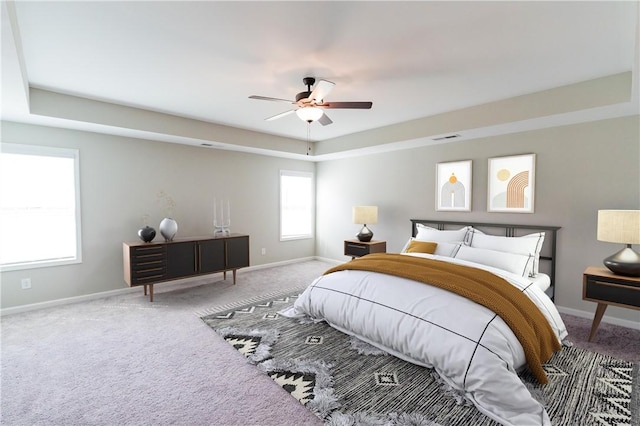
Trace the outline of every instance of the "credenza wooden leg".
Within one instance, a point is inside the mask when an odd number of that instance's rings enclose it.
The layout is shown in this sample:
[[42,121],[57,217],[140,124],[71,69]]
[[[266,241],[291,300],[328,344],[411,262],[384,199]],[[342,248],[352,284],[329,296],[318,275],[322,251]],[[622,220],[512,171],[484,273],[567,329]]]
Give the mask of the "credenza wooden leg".
[[149,287],[149,294],[150,302],[153,302],[154,289],[154,285],[152,284],[150,284]]
[[592,324],[592,326],[588,340],[590,342],[591,342],[596,332],[599,325],[608,305],[605,303],[598,303],[598,304],[594,318]]
[[236,282],[236,271],[238,270],[234,269],[233,270],[233,283],[235,286]]

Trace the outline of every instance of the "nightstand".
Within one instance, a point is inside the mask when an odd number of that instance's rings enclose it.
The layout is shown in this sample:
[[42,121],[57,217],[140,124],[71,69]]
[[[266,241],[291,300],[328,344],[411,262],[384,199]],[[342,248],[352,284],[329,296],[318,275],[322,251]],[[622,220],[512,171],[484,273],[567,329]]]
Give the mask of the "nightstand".
[[591,341],[595,334],[602,318],[608,305],[614,305],[616,306],[640,310],[640,277],[630,277],[614,274],[608,268],[590,266],[584,271],[583,278],[583,300],[593,301],[598,303],[591,330],[588,341]]
[[377,241],[363,242],[356,239],[351,240],[344,240],[344,256],[351,256],[352,259],[366,255],[372,253],[386,253],[386,241]]

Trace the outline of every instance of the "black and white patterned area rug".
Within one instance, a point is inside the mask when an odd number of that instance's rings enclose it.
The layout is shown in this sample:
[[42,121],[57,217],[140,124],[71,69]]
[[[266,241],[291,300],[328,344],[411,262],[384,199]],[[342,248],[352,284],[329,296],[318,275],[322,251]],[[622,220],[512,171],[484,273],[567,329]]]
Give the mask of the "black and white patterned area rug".
[[[328,425],[444,425],[498,425],[479,412],[463,396],[444,385],[432,370],[403,361],[332,328],[323,322],[300,321],[279,315],[278,311],[293,304],[297,296],[288,296],[201,317],[203,321],[237,350]],[[564,347],[544,367],[549,379],[548,385],[539,385],[532,377],[525,374],[521,377],[536,398],[544,404],[554,425],[584,425],[640,426],[640,370],[637,365],[574,347]]]

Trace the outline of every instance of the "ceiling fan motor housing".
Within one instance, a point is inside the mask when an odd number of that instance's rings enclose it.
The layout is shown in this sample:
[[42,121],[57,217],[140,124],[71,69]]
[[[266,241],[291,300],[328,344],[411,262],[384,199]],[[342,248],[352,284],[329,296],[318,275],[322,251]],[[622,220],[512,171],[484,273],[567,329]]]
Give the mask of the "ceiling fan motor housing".
[[314,77],[304,77],[303,80],[303,84],[307,86],[307,91],[305,91],[301,92],[296,95],[296,102],[298,102],[302,99],[310,98],[311,92],[312,94],[311,87],[315,84],[315,80],[316,81]]
[[301,99],[305,99],[310,97],[311,93],[311,91],[303,91],[305,92],[301,92],[296,95],[296,102],[300,101]]

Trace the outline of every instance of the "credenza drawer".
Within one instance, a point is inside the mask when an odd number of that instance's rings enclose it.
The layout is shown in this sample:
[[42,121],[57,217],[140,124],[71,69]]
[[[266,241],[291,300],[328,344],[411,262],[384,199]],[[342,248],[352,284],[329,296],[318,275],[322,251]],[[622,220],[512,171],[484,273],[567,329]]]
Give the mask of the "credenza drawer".
[[139,284],[144,283],[150,281],[155,281],[163,279],[166,277],[166,262],[162,261],[163,262],[152,262],[142,265],[138,265],[132,266],[131,273],[132,284]]
[[166,249],[162,244],[158,246],[142,247],[135,247],[131,249],[131,258],[136,260],[143,261],[146,259],[151,259],[156,258],[165,257]]

